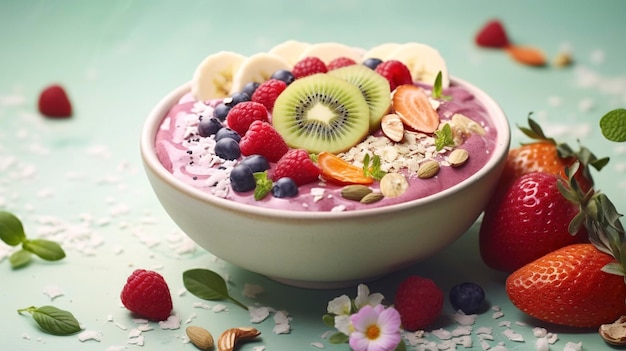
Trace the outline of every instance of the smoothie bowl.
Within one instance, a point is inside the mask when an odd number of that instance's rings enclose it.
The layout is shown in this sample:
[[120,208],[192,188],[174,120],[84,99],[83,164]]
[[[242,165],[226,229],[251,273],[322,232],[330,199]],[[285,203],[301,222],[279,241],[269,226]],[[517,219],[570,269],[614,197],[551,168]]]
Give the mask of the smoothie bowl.
[[[412,79],[412,83],[395,86],[391,79],[383,91],[382,107],[376,119],[365,93],[354,90],[323,73],[291,78],[268,108],[267,116],[251,122],[226,147],[218,145],[218,131],[232,133],[242,123],[233,117],[236,105],[248,100],[264,102],[256,91],[241,99],[236,75],[227,96],[202,96],[198,71],[205,66],[200,65],[192,81],[179,87],[163,98],[149,114],[141,134],[141,154],[147,176],[161,204],[177,225],[196,243],[219,258],[243,268],[291,285],[316,288],[334,288],[371,280],[415,263],[439,252],[467,231],[487,203],[502,171],[510,140],[510,130],[504,111],[484,92],[466,81],[439,73],[434,82]],[[438,119],[431,131],[406,116],[417,109],[421,115],[425,108],[433,110]],[[340,137],[327,137],[319,147],[320,124],[331,124]],[[268,68],[264,70],[299,72],[297,67],[284,58],[284,69]],[[340,92],[337,99],[325,99],[318,96],[332,94],[337,84]],[[222,122],[211,132],[206,131],[208,119]],[[245,62],[230,68],[239,72],[247,68]],[[301,130],[316,131],[313,142]],[[266,141],[257,142],[258,135],[271,135]],[[293,124],[299,125],[300,133],[290,133]],[[299,94],[308,94],[317,98],[292,98]],[[354,61],[363,60],[364,52],[357,53]],[[364,96],[355,103],[349,100],[356,95]],[[352,93],[348,99],[340,96],[346,91]],[[269,80],[263,76],[255,86]],[[310,51],[301,57],[315,56]],[[306,92],[313,85],[315,93]],[[367,121],[354,122],[356,117]]]

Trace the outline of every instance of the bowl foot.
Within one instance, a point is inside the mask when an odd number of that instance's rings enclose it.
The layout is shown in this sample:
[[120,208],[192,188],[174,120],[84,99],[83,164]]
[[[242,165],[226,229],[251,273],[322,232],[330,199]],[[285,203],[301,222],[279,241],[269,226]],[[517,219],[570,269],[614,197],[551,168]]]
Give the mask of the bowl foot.
[[383,277],[384,275],[369,278],[365,278],[352,280],[336,281],[312,281],[300,280],[268,276],[267,277],[277,282],[290,286],[309,289],[326,290],[346,288],[353,287],[363,283],[368,283]]

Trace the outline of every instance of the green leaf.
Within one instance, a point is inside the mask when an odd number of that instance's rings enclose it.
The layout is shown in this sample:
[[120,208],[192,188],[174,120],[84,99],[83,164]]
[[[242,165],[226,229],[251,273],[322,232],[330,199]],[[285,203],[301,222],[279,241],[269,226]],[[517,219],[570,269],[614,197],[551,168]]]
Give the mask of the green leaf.
[[442,150],[445,146],[454,146],[454,140],[452,131],[450,125],[446,123],[443,127],[435,132],[435,142],[436,150],[438,151]]
[[348,342],[349,338],[349,336],[340,332],[339,332],[332,334],[328,339],[330,343],[335,344],[340,344]]
[[9,258],[12,268],[17,269],[15,268],[20,268],[26,266],[27,264],[31,262],[32,254],[32,253],[26,250],[22,249],[13,253]]
[[227,286],[225,280],[217,273],[207,269],[193,269],[183,272],[183,282],[186,289],[196,297],[207,300],[230,300],[244,309],[249,309],[244,304],[238,301],[229,295]]
[[63,259],[65,257],[65,253],[59,244],[53,241],[48,240],[44,239],[34,239],[32,240],[26,240],[23,244],[23,249],[31,252],[45,260],[51,261],[55,261]]
[[432,93],[432,97],[436,99],[441,97],[442,95],[442,74],[440,70],[437,75],[433,86]]
[[324,323],[326,325],[330,327],[334,327],[335,315],[333,314],[328,313],[323,315],[322,320]]
[[73,315],[73,314],[67,311],[59,309],[53,306],[43,306],[38,308],[33,306],[18,310],[18,313],[26,312],[30,313],[39,326],[46,332],[50,334],[63,336],[73,334],[81,330],[80,324]]
[[406,345],[404,341],[404,340],[401,339],[399,343],[395,349],[394,351],[406,351]]
[[254,173],[254,177],[256,185],[254,192],[254,197],[257,202],[262,199],[272,190],[273,183],[267,176],[267,171],[262,172],[258,172]]
[[26,238],[22,223],[16,216],[9,212],[4,211],[0,211],[0,239],[7,244],[11,246],[16,246],[23,242]]
[[369,154],[364,155],[364,175],[369,176],[377,180],[381,180],[386,173],[385,171],[381,170],[381,161],[379,155],[374,155],[371,159],[371,163]]
[[604,115],[600,120],[600,126],[602,133],[608,140],[616,142],[622,142],[626,141],[626,109],[620,108],[611,111]]

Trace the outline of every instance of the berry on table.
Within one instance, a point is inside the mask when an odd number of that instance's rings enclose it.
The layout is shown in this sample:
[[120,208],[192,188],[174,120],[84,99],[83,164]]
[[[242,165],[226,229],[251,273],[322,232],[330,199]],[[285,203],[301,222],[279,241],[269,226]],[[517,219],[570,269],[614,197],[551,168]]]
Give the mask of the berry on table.
[[391,92],[397,87],[401,85],[413,83],[411,74],[409,70],[405,64],[399,61],[395,60],[389,60],[383,62],[376,67],[375,71],[380,74],[388,80],[390,84]]
[[137,269],[128,277],[120,296],[123,304],[127,309],[136,314],[147,319],[159,321],[166,320],[169,316],[173,307],[171,296],[168,285],[162,276],[157,272],[141,269]]
[[271,190],[274,197],[280,198],[295,197],[298,193],[298,186],[295,181],[291,178],[287,177],[284,177],[277,180],[273,185]]
[[302,59],[293,66],[292,72],[296,80],[297,79],[318,73],[327,73],[328,69],[325,63],[321,59],[317,57],[310,56]]
[[227,160],[235,160],[241,156],[241,152],[239,147],[239,143],[235,140],[231,138],[223,138],[216,142],[215,147],[215,154],[221,158]]
[[264,105],[269,112],[273,111],[274,104],[279,95],[286,89],[287,85],[286,83],[280,80],[276,79],[270,79],[258,86],[252,96],[250,100],[260,103]]
[[52,85],[45,88],[40,94],[38,102],[38,108],[40,113],[45,116],[55,118],[66,118],[72,116],[72,107],[66,92],[62,86],[58,85]]
[[400,314],[403,327],[407,330],[414,331],[425,328],[430,324],[435,321],[441,312],[443,304],[443,291],[430,279],[418,276],[410,276],[403,281],[399,285],[396,292],[394,303],[395,308]]
[[238,164],[231,170],[230,175],[230,180],[231,188],[236,192],[246,192],[255,189],[256,185],[256,181],[253,173],[251,169],[244,165]]
[[253,121],[257,120],[268,121],[268,112],[265,106],[260,103],[252,101],[244,101],[233,107],[228,114],[226,121],[229,127],[234,130],[240,135],[244,135]]
[[449,299],[451,304],[455,311],[461,310],[464,314],[473,314],[481,312],[484,306],[485,298],[485,292],[479,285],[471,282],[463,282],[452,287],[449,293]]

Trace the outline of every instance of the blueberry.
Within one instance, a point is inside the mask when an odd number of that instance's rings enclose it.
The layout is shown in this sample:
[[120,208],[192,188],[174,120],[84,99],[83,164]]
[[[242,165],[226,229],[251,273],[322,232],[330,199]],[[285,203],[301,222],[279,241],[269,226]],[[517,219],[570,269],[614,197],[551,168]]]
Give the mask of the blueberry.
[[229,112],[232,107],[227,105],[223,103],[219,103],[215,108],[213,112],[213,116],[221,121],[225,120]]
[[485,294],[483,289],[477,284],[470,282],[463,282],[451,288],[449,295],[449,299],[455,311],[461,310],[466,314],[472,314],[480,312],[482,311],[485,300]]
[[224,138],[228,138],[233,139],[238,142],[241,140],[241,136],[235,131],[227,127],[223,127],[217,131],[215,138],[216,142]]
[[244,158],[240,163],[250,168],[254,173],[258,172],[262,172],[270,168],[268,160],[262,155],[255,154]]
[[244,92],[237,92],[232,94],[229,98],[225,99],[224,100],[224,104],[228,106],[233,107],[239,103],[247,101],[250,101],[250,95]]
[[284,82],[288,85],[292,83],[295,79],[295,78],[291,71],[287,70],[278,70],[271,75],[271,79],[276,79],[280,80]]
[[216,142],[215,147],[215,151],[216,155],[226,160],[234,160],[240,157],[241,153],[238,142],[233,139],[229,138],[224,138]]
[[252,171],[247,166],[239,164],[232,169],[230,175],[230,180],[232,189],[236,192],[244,192],[252,190],[256,188],[256,182]]
[[218,119],[214,117],[206,118],[206,117],[201,119],[198,125],[198,134],[203,137],[208,137],[208,136],[216,134],[223,126],[222,122]]
[[250,82],[245,84],[242,90],[242,92],[248,94],[248,96],[252,97],[253,94],[260,85],[260,83],[256,82]]
[[294,197],[298,194],[298,186],[292,178],[284,177],[277,180],[274,184],[272,188],[272,196],[279,198]]
[[367,58],[362,64],[374,70],[379,64],[383,62],[381,59],[375,58]]

